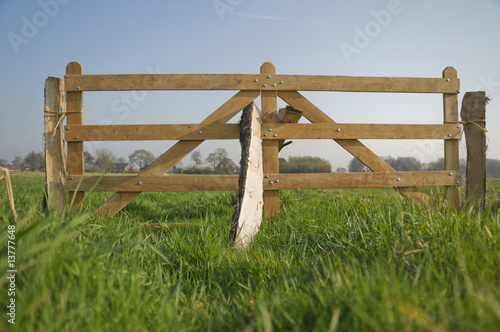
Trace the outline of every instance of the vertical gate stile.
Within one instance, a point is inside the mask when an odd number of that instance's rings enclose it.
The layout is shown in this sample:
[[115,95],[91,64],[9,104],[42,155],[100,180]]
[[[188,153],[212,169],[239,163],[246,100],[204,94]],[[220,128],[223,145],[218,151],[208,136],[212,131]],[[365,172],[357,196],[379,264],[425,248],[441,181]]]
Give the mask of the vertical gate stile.
[[[278,155],[279,149],[279,140],[263,140],[262,144],[263,150],[263,170],[264,174],[275,174],[279,173],[279,159]],[[263,130],[268,130],[264,127],[266,123],[278,123],[277,106],[277,91],[261,91],[262,113],[262,120]],[[264,217],[271,217],[279,212],[279,190],[264,190]],[[260,69],[260,73],[267,76],[262,84],[272,85],[273,80],[272,76],[276,74],[276,68],[271,62],[265,62]],[[269,181],[273,181],[273,179],[269,179]]]
[[[447,170],[460,173],[459,154],[459,139],[451,139],[449,140],[445,140],[444,145],[444,169]],[[443,93],[443,106],[444,124],[454,124],[459,125],[458,110],[458,90],[457,93]],[[448,202],[453,210],[458,210],[460,206],[460,194],[458,185],[461,183],[457,182],[454,186],[447,188],[447,196]],[[457,71],[452,67],[447,67],[443,72],[443,78],[450,79],[457,79]]]
[[[66,111],[67,115],[66,130],[66,135],[70,135],[72,125],[83,125],[83,96],[81,91],[68,91],[66,94]],[[73,175],[84,175],[84,142],[67,142],[68,174]],[[66,68],[66,75],[82,75],[82,68],[80,64],[76,62],[70,62]],[[69,191],[69,203],[74,199],[73,208],[78,206],[84,198],[84,192],[79,192]]]

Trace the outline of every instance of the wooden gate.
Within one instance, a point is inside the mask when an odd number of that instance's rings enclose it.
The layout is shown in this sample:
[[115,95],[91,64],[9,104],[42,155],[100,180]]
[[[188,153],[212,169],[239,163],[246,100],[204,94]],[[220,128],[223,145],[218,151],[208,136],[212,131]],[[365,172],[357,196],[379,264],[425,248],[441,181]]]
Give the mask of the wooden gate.
[[[217,191],[238,189],[238,175],[226,175],[166,176],[166,172],[206,140],[239,139],[240,125],[225,123],[259,96],[261,97],[263,166],[264,215],[271,216],[279,211],[279,189],[382,187],[394,187],[403,195],[409,197],[419,203],[428,199],[416,186],[447,186],[448,198],[452,208],[457,209],[460,203],[457,185],[462,180],[459,165],[459,140],[461,136],[461,126],[458,120],[458,105],[459,81],[456,70],[451,67],[445,69],[441,78],[362,77],[295,75],[277,75],[273,63],[263,63],[258,74],[144,74],[122,75],[83,75],[81,66],[76,61],[68,64],[64,80],[49,77],[46,82],[45,131],[49,207],[60,210],[64,209],[64,181],[71,200],[78,205],[88,190],[116,192],[111,198],[95,211],[101,214],[114,215],[142,192],[153,191]],[[120,91],[124,90],[238,90],[236,94],[199,124],[105,125],[83,125],[83,91]],[[443,93],[443,109],[444,119],[442,124],[338,124],[298,91],[328,91],[418,93]],[[99,181],[99,177],[84,175],[83,141],[119,141],[123,140],[178,140],[175,144],[137,176],[105,176]],[[284,139],[332,139],[374,172],[367,173],[297,174],[279,174],[278,151]],[[361,143],[358,139],[444,139],[445,171],[397,172],[381,158]],[[278,113],[277,98],[280,98],[312,123],[298,124],[300,116],[285,109]],[[67,175],[65,171],[64,142],[67,146]],[[60,124],[66,115],[66,125]]]

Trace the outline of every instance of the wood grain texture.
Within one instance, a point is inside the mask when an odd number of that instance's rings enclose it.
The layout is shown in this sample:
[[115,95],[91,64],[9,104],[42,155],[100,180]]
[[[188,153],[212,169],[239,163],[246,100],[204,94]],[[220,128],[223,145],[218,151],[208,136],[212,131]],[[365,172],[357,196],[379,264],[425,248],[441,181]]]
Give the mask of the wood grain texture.
[[[443,115],[445,124],[453,124],[457,126],[459,125],[458,120],[458,95],[455,93],[443,93]],[[459,142],[458,138],[453,140],[446,140],[444,144],[444,166],[446,170],[460,170],[459,155]],[[460,195],[458,185],[447,189],[447,196],[449,204],[454,211],[458,210],[460,206]],[[457,71],[452,67],[447,67],[443,72],[443,78],[446,79],[453,80],[457,78]]]
[[[82,92],[66,92],[66,124],[69,128],[73,125],[83,125],[83,97]],[[68,173],[79,175],[84,174],[84,147],[83,142],[68,142],[67,145]],[[80,64],[76,62],[70,62],[66,68],[66,75],[82,75],[82,68]],[[69,202],[73,202],[72,208],[79,206],[84,197],[84,192],[77,192],[69,191]]]
[[233,214],[229,237],[229,241],[237,246],[246,247],[253,241],[259,230],[263,215],[263,168],[261,134],[261,121],[255,105],[252,103],[244,109],[241,120],[241,129],[240,138],[241,150],[240,171],[238,183],[238,193],[236,197],[236,201],[235,210]]
[[[281,108],[278,113],[278,123],[283,123],[281,124],[290,123],[298,123],[302,116],[302,112],[288,105],[284,108]],[[278,146],[280,152],[285,145],[285,139],[279,139],[279,141]],[[269,138],[273,138],[273,135],[268,135]],[[273,124],[268,124],[268,126],[273,126]],[[292,142],[288,142],[287,145],[291,143]],[[263,130],[267,130],[265,129],[263,128]]]
[[456,139],[461,137],[461,129],[453,124],[444,125],[440,124],[411,124],[333,124],[329,123],[297,124],[280,124],[273,124],[263,125],[262,139],[266,140],[275,139]]
[[486,109],[485,104],[486,96],[484,91],[479,91],[475,92],[466,92],[462,101],[461,114],[466,138],[467,156],[466,179],[466,190],[467,204],[481,209],[485,209],[486,187],[486,133],[485,135],[486,122],[485,113]]
[[66,130],[65,140],[68,142],[79,141],[127,141],[150,140],[209,140],[238,139],[240,132],[240,126],[237,124],[220,124],[170,124],[158,125],[154,124],[148,125],[97,125],[71,126],[70,130]]
[[63,126],[64,90],[64,82],[58,78],[50,77],[46,79],[45,87],[44,134],[46,191],[47,195],[47,207],[49,211],[60,213],[64,211],[66,198],[64,183],[66,169],[66,165],[63,137]]
[[319,189],[362,188],[389,187],[401,188],[419,186],[452,186],[461,175],[447,171],[428,171],[426,172],[377,172],[355,173],[317,173],[295,174],[270,174],[269,181],[264,181],[264,189],[272,188],[277,189]]
[[[152,176],[161,177],[187,155],[201,144],[203,140],[197,141],[180,141],[175,144],[144,170],[138,177],[138,182],[141,176]],[[256,98],[260,95],[258,91],[240,91],[205,119],[201,124],[220,123],[225,123]],[[140,190],[136,192],[117,192],[94,212],[97,214],[112,216],[124,207],[132,200],[140,194]]]
[[117,75],[70,75],[66,80],[65,91],[112,91],[135,90],[244,90],[283,91],[287,90],[298,91],[337,91],[360,92],[399,92],[422,93],[455,93],[459,88],[459,80],[455,78],[448,81],[442,78],[373,77],[332,76],[320,75],[276,75],[275,71],[269,79],[268,73],[254,74],[139,74]]
[[[182,175],[156,176],[141,176],[119,175],[114,175],[110,176],[104,176],[99,182],[100,176],[84,176],[79,188],[84,191],[106,191],[128,193],[136,194],[138,192],[192,191],[233,191],[238,190],[238,175]],[[82,176],[69,174],[67,178],[67,186],[69,190],[74,190],[77,186]]]
[[[278,155],[279,151],[279,142],[276,140],[267,140],[262,142],[263,152],[263,170],[264,174],[279,173],[279,159]],[[278,109],[277,104],[277,95],[275,91],[261,91],[262,113],[262,121],[263,125],[270,123],[277,123],[277,113]],[[279,190],[264,190],[264,216],[269,217],[273,216],[279,212]],[[271,81],[276,74],[276,68],[272,63],[266,62],[261,66],[260,71],[265,76],[264,80]]]
[[[374,172],[393,172],[396,171],[381,158],[369,149],[362,143],[358,140],[354,139],[347,139],[343,140],[334,140],[337,143],[359,160]],[[302,111],[303,112],[303,116],[313,123],[325,123],[336,124],[336,122],[328,116],[298,92],[296,91],[283,91],[278,93],[278,96],[293,107]],[[397,190],[404,196],[412,199],[417,204],[426,204],[429,200],[428,196],[413,188],[406,188],[398,187]]]

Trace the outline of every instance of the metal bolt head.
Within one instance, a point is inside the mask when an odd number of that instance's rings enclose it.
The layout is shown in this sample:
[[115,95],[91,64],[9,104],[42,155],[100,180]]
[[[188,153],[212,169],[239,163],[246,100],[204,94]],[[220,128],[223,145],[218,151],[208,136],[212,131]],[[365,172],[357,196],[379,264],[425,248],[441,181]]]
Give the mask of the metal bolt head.
[[337,128],[336,131],[339,132],[342,130],[339,128]]
[[457,90],[457,93],[460,93],[460,90]]
[[271,132],[272,130],[272,128],[269,128],[268,131]]
[[70,177],[70,180],[73,180],[74,178],[75,177]]
[[273,182],[274,181],[269,181],[269,185],[270,183],[272,186]]
[[273,137],[277,137],[279,135],[275,134],[274,133]]
[[142,182],[140,181],[139,180],[138,185],[142,185]]
[[267,77],[268,79],[271,78],[271,75],[268,75]]
[[274,84],[272,84],[273,87],[277,87],[276,86],[275,82]]
[[452,134],[448,134],[448,137],[452,137]]
[[78,140],[80,138],[77,136],[74,138]]
[[461,126],[459,125],[457,125],[457,128],[461,128]]
[[449,82],[450,82],[450,79],[448,78],[444,81]]
[[254,82],[258,82],[258,79],[254,79]]
[[269,178],[269,175],[265,175],[265,178]]
[[78,85],[76,89],[79,90],[80,90],[80,87]]
[[266,133],[262,136],[267,137],[267,133]]
[[281,81],[278,83],[283,84],[284,84],[284,81]]
[[279,182],[278,178],[277,180],[275,180],[276,183],[280,183]]
[[460,185],[460,181],[456,181],[456,184],[459,185]]
[[198,134],[202,134],[202,133],[201,129],[199,132],[198,130]]
[[398,178],[397,177],[396,181],[400,181],[402,179]]
[[451,172],[447,175],[452,176],[454,174]]
[[263,84],[263,87],[267,87],[267,84]]
[[70,127],[66,127],[66,130],[70,130]]

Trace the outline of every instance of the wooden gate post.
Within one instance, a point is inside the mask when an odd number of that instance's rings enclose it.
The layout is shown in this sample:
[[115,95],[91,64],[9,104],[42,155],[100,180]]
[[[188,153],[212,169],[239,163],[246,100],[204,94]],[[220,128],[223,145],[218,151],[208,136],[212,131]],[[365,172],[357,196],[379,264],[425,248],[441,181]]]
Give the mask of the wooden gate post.
[[60,78],[50,77],[46,81],[45,86],[44,129],[46,190],[46,200],[48,211],[61,212],[64,210],[66,196],[64,188],[65,165],[64,146],[62,133],[63,131],[63,124],[64,84]]
[[[83,97],[81,91],[68,91],[66,97],[66,106],[67,118],[66,131],[71,134],[71,125],[83,125]],[[84,175],[84,142],[67,142],[68,156],[68,174],[73,175]],[[82,68],[80,64],[76,62],[70,62],[66,68],[66,75],[82,75]],[[77,207],[84,198],[84,192],[77,192],[69,191],[69,200],[70,204],[74,200],[72,208]]]
[[475,92],[467,92],[464,96],[462,103],[461,116],[463,122],[464,130],[466,137],[467,159],[466,178],[466,196],[467,204],[477,207],[480,203],[480,208],[484,209],[485,205],[486,185],[486,157],[485,110],[486,98],[484,90]]
[[[269,174],[275,174],[279,173],[279,159],[278,155],[279,149],[279,140],[263,140],[263,169],[264,175]],[[268,130],[264,127],[266,123],[278,123],[277,114],[277,91],[261,91],[262,111],[262,116],[263,130]],[[279,213],[279,190],[264,190],[264,217],[270,217],[278,213]],[[260,69],[260,73],[271,77],[276,74],[276,68],[271,62],[265,62]],[[266,180],[273,181],[273,179],[264,179]],[[262,84],[266,84],[265,80]]]
[[[450,139],[445,141],[444,146],[444,169],[456,172],[460,172],[459,155],[459,139]],[[459,125],[458,110],[458,90],[457,93],[443,93],[443,104],[444,124],[450,124],[450,123]],[[460,180],[457,184],[447,189],[447,198],[452,210],[457,211],[460,206],[460,197],[459,188]],[[457,71],[452,67],[447,67],[443,72],[443,78],[457,80]]]

